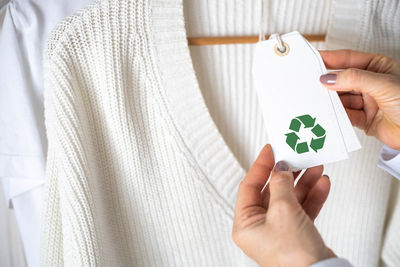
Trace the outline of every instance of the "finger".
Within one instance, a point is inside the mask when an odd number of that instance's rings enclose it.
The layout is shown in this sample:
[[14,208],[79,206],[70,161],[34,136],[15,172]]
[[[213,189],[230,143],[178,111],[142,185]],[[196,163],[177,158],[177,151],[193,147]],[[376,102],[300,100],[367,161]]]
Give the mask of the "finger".
[[[264,190],[262,194],[263,203],[265,208],[268,208],[269,203],[269,199],[270,193],[269,185],[268,183]],[[293,172],[294,179],[295,181],[301,172],[301,169],[300,171]]]
[[275,166],[272,172],[271,177],[269,184],[270,196],[269,204],[272,205],[276,202],[283,201],[292,204],[297,202],[294,191],[294,179],[293,174],[290,170],[286,162],[280,160]]
[[325,64],[328,69],[340,69],[353,68],[366,69],[377,55],[373,54],[355,51],[349,50],[335,50],[331,51],[320,51],[320,54]]
[[345,108],[358,110],[363,109],[364,103],[363,97],[359,94],[355,95],[356,94],[342,94],[344,95],[340,95],[340,98],[342,103]]
[[337,91],[342,91],[349,92],[354,90],[356,92],[370,95],[378,102],[382,102],[387,98],[391,96],[396,94],[397,87],[393,85],[394,79],[390,79],[390,75],[386,74],[377,73],[359,69],[350,68],[343,71],[336,72],[332,72],[327,74],[322,75],[320,78],[321,83],[329,89]]
[[296,185],[294,190],[298,201],[301,205],[303,203],[307,195],[314,186],[318,180],[321,176],[323,171],[323,167],[322,165],[311,168],[308,168],[300,179]]
[[367,70],[372,72],[385,73],[389,73],[395,75],[400,75],[400,71],[399,62],[382,54],[377,54],[348,50],[335,50],[331,51],[320,51],[320,54],[325,64],[328,69],[339,69],[354,68]]
[[357,127],[364,130],[365,129],[366,129],[367,122],[367,118],[366,113],[362,110],[357,110],[345,108],[346,112],[353,126]]
[[269,145],[264,146],[254,163],[245,177],[240,184],[238,194],[236,205],[236,212],[240,213],[240,212],[249,207],[254,206],[262,206],[263,202],[261,196],[261,191],[268,179],[271,171],[274,165],[274,159],[271,146]]
[[305,211],[313,221],[315,220],[323,206],[328,196],[330,189],[330,181],[328,176],[325,175],[318,179],[318,180],[307,196],[303,204],[303,208]]

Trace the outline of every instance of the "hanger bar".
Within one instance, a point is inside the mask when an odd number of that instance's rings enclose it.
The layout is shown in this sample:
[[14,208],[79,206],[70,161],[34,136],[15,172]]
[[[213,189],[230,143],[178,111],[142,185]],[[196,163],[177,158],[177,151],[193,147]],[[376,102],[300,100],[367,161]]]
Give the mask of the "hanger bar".
[[[188,44],[192,46],[214,45],[237,44],[247,44],[254,43],[258,42],[259,38],[258,36],[229,36],[227,37],[188,37]],[[325,35],[304,35],[305,38],[310,42],[321,42],[325,41]],[[266,39],[268,39],[270,35],[266,35]]]

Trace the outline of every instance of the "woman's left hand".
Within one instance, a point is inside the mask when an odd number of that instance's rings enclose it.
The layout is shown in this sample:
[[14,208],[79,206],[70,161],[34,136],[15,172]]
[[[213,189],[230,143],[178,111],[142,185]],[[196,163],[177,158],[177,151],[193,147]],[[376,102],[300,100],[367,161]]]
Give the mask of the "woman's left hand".
[[[326,247],[313,222],[319,213],[328,196],[330,185],[328,176],[322,176],[323,166],[308,168],[294,188],[294,179],[299,173],[292,173],[284,162],[279,162],[274,166],[274,160],[271,145],[265,145],[252,167],[240,185],[236,204],[232,236],[234,241],[244,252],[261,266],[308,266],[319,261],[335,256],[333,252]],[[263,192],[262,189],[272,171],[271,180]]]
[[338,50],[334,51],[319,51],[327,68],[336,69],[345,69],[342,71],[336,71],[321,76],[320,80],[328,89],[338,91],[342,102],[353,125],[363,130],[368,135],[374,136],[388,146],[396,150],[400,150],[400,63],[393,59],[383,55],[360,52],[349,50]]

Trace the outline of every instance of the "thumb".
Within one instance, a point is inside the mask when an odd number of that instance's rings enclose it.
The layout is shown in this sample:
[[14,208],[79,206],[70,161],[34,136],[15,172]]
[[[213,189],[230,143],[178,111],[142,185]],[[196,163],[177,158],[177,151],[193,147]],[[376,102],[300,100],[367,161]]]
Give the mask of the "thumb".
[[320,77],[320,82],[329,89],[337,91],[355,91],[359,93],[364,93],[369,95],[373,97],[378,102],[384,98],[394,86],[390,86],[391,80],[388,74],[377,73],[359,69],[354,68],[350,68],[343,71],[332,72],[325,74]]
[[269,183],[270,197],[270,203],[272,206],[274,202],[280,201],[284,201],[288,203],[297,203],[296,197],[294,191],[294,176],[286,162],[282,161],[276,162],[276,164],[271,174],[271,178]]

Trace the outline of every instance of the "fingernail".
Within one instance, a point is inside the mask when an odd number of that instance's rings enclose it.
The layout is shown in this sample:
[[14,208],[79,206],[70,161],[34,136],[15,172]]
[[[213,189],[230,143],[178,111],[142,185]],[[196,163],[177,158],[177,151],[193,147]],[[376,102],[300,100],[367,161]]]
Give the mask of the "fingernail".
[[288,164],[284,161],[281,161],[277,162],[274,168],[274,172],[284,171],[288,171],[289,169],[289,168]]
[[320,81],[321,83],[331,85],[336,83],[337,78],[337,74],[333,73],[330,73],[326,74],[320,76]]
[[331,178],[326,174],[322,175],[329,179]]

